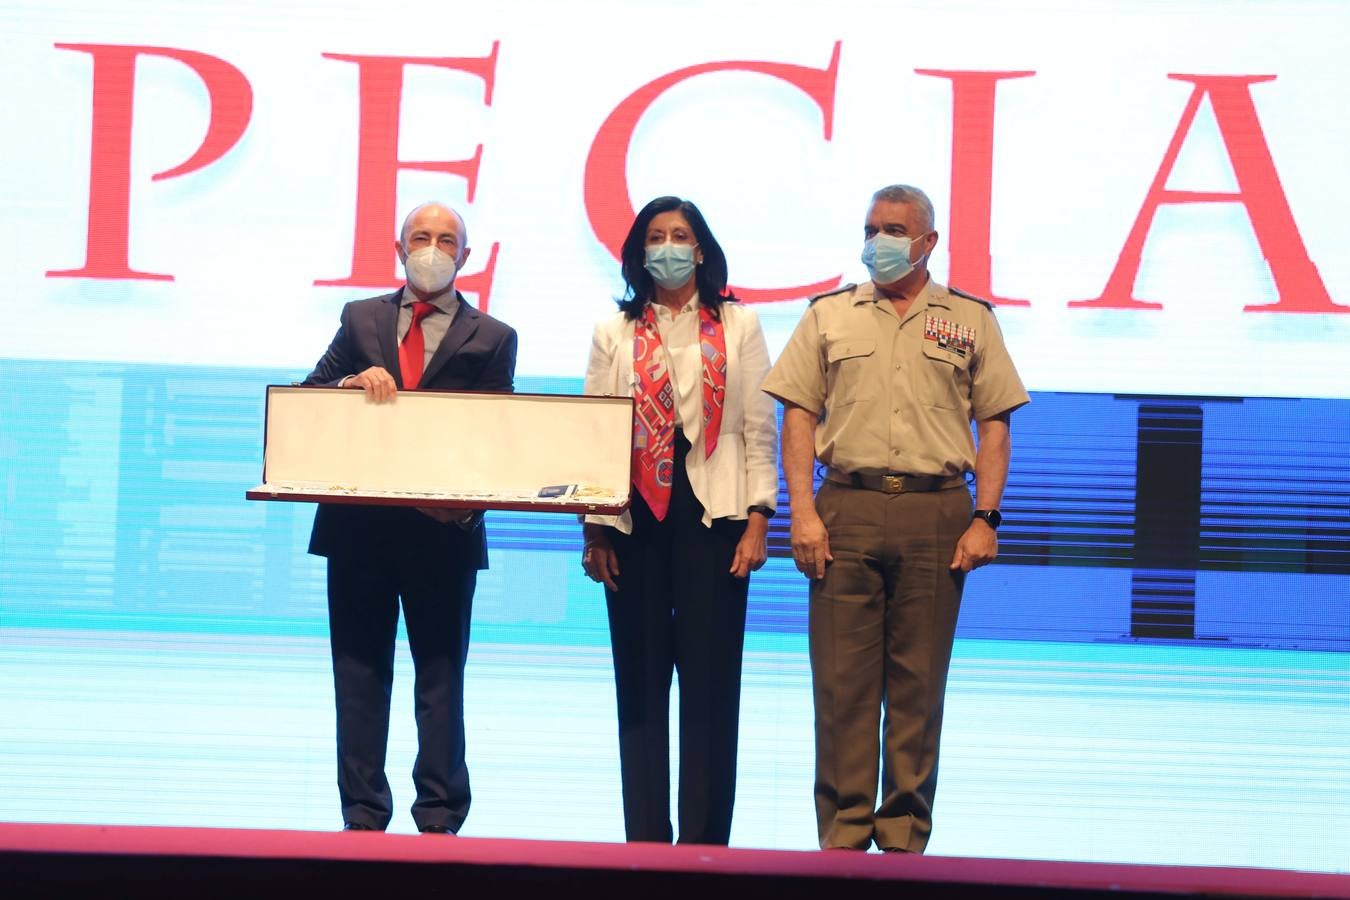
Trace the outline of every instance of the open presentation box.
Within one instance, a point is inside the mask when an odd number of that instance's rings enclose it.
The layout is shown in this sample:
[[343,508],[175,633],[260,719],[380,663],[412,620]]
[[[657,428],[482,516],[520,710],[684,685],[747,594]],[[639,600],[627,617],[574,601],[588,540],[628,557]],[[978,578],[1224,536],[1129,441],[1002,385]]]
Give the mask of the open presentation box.
[[267,387],[263,483],[245,493],[249,499],[556,512],[616,514],[628,506],[631,481],[633,399],[626,397],[426,391],[399,392],[392,402],[374,403],[360,390],[275,385]]

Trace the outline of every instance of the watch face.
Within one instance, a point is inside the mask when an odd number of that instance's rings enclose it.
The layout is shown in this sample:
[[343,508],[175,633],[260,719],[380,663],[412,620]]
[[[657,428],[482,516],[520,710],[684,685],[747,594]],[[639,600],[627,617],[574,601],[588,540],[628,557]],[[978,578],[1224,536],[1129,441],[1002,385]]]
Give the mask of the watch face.
[[979,510],[974,513],[975,516],[985,520],[992,528],[997,529],[1000,525],[1003,518],[999,510]]

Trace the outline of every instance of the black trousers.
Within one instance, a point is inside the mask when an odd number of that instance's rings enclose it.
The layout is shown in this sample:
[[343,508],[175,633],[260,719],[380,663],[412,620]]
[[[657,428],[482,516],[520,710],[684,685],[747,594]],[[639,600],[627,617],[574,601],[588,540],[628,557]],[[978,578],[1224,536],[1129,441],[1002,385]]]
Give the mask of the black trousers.
[[385,771],[396,635],[401,597],[415,673],[414,693],[418,751],[412,775],[417,796],[410,812],[419,831],[436,824],[457,832],[467,814],[471,798],[465,757],[463,678],[477,570],[472,565],[448,565],[443,557],[398,552],[392,547],[377,547],[367,556],[344,555],[328,559],[328,599],[337,720],[338,785],[344,822],[384,830],[392,817],[392,795]]
[[665,521],[657,521],[642,498],[634,493],[632,535],[608,530],[619,563],[618,592],[605,589],[616,680],[622,789],[627,840],[671,843],[669,706],[673,670],[679,672],[679,839],[680,843],[728,844],[734,803],[742,656],[749,580],[728,574],[736,548],[747,522],[718,518],[707,528],[702,522],[703,508],[690,489],[684,462],[690,444],[677,436],[672,500]]

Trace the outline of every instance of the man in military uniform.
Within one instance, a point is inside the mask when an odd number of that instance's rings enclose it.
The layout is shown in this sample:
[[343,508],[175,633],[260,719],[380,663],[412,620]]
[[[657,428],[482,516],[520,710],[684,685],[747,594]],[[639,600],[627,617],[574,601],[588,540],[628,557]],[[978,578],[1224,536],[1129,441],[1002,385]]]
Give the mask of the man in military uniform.
[[[926,264],[937,241],[932,204],[922,190],[894,184],[875,193],[866,219],[863,258],[873,280],[814,298],[763,387],[783,404],[782,461],[791,501],[791,539],[796,567],[810,579],[809,631],[816,727],[816,809],[821,847],[923,852],[930,836],[945,686],[965,574],[996,558],[1000,503],[1010,459],[1010,413],[1030,400],[1009,357],[990,304],[930,280]],[[813,459],[826,466],[824,482],[813,503]],[[973,470],[976,488],[974,510],[965,477]]]

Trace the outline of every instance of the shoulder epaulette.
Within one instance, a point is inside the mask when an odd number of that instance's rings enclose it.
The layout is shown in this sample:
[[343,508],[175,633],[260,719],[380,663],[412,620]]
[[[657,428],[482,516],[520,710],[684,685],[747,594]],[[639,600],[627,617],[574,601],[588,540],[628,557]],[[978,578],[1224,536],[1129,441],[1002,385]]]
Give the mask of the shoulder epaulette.
[[849,283],[831,291],[824,292],[810,297],[809,302],[814,303],[820,299],[852,291],[857,287],[856,283]]
[[948,292],[980,304],[991,310],[995,309],[993,303],[983,298],[963,291],[954,287],[948,286]]

